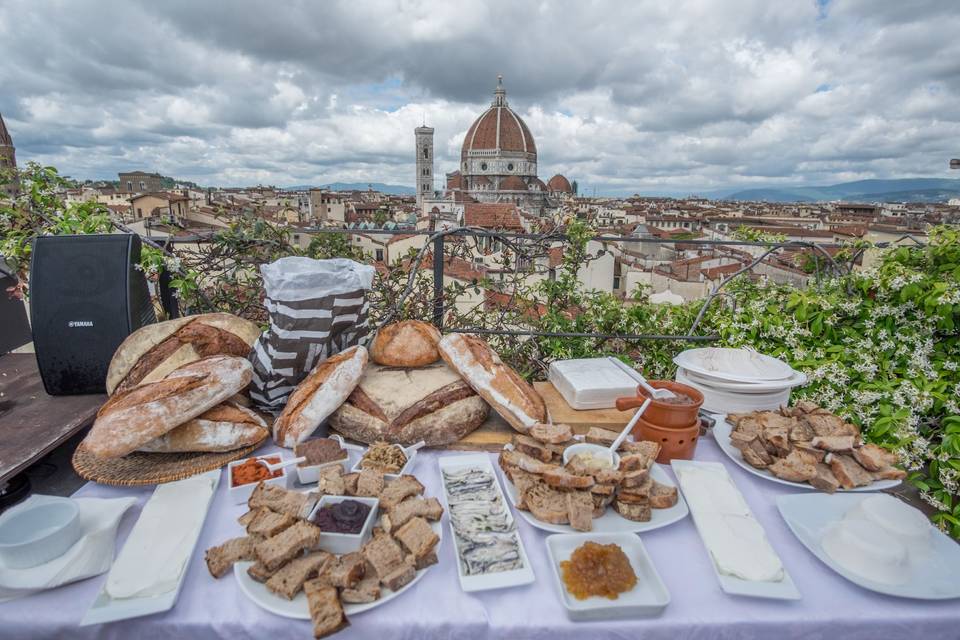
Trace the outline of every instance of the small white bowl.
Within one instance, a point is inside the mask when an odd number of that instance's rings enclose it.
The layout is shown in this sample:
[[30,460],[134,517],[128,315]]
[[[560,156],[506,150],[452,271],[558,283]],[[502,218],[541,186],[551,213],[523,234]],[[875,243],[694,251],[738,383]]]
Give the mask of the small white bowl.
[[[279,458],[280,463],[285,460],[282,454],[267,454],[260,456],[251,456],[229,463],[227,469],[228,492],[232,504],[245,504],[256,487],[259,482],[252,482],[237,486],[234,486],[233,479],[233,468],[242,464],[252,457],[259,458]],[[281,475],[277,477],[268,479],[264,481],[266,484],[279,486],[286,489],[290,487],[291,477],[288,466],[287,468],[280,469]]]
[[347,534],[321,531],[320,540],[316,548],[339,555],[358,551],[370,538],[373,526],[379,515],[379,498],[352,496],[336,496],[324,495],[316,504],[308,517],[310,521],[315,513],[328,504],[337,504],[344,501],[351,500],[365,504],[371,507],[360,532],[356,534]]
[[317,465],[296,466],[298,481],[301,484],[313,484],[318,482],[321,470],[341,464],[344,473],[349,473],[352,465],[352,448],[357,445],[346,445],[342,437],[337,434],[329,436],[329,437],[340,442],[342,449],[348,454],[345,458]]
[[25,569],[39,565],[61,556],[81,538],[78,506],[72,499],[66,498],[46,497],[39,501],[10,509],[0,517],[0,558],[6,567],[14,569]]
[[[411,450],[407,447],[403,447],[400,445],[394,445],[401,447],[407,457],[407,461],[401,470],[397,473],[385,473],[384,477],[389,480],[398,478],[400,475],[409,474],[413,466],[418,450]],[[354,472],[360,472],[362,469],[362,459],[367,450],[364,450],[357,462],[353,465],[352,470]]]
[[563,452],[563,461],[566,465],[572,457],[579,454],[591,454],[598,457],[607,458],[612,455],[613,464],[612,469],[615,470],[619,469],[620,459],[618,452],[610,452],[608,447],[596,444],[583,442],[583,443],[574,444],[567,447]]

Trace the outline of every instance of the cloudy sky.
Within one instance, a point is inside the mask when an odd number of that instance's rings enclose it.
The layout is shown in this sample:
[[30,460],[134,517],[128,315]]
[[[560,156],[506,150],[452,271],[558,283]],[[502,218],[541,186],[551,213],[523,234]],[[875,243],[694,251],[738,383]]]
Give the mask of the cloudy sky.
[[511,106],[528,122],[538,145],[541,178],[560,172],[601,193],[692,191],[741,186],[823,184],[864,178],[950,177],[946,160],[960,154],[960,10],[956,0],[684,0],[636,2],[585,0],[567,2],[367,0],[336,2],[237,0],[92,1],[0,0],[0,109],[17,146],[18,160],[53,164],[74,177],[115,178],[118,170],[141,168],[213,185],[329,183],[335,181],[413,184],[413,128],[423,121],[435,127],[439,175],[455,168],[465,130],[490,101],[497,73],[503,73]]

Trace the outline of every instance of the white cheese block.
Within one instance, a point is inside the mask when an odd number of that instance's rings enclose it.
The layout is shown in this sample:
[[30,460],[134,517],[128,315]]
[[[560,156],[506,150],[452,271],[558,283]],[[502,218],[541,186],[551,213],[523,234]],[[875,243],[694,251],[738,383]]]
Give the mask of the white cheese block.
[[548,372],[548,379],[571,407],[577,410],[585,410],[615,407],[617,397],[636,397],[638,384],[625,372],[606,358],[592,358],[555,361],[550,364]]
[[116,599],[144,597],[166,593],[176,588],[204,521],[213,492],[213,482],[211,478],[201,475],[176,482],[159,485],[144,507],[110,572],[106,584],[106,590],[110,597]]
[[696,467],[677,470],[684,497],[697,522],[697,528],[719,573],[749,581],[772,582],[781,582],[785,575],[781,561],[769,542],[761,525],[756,521],[741,494],[723,468]]

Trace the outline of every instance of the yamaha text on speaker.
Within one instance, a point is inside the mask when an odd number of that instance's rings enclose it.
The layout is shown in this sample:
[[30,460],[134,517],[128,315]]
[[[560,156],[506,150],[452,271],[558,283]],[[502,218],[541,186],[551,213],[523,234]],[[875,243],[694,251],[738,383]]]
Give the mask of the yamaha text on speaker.
[[112,355],[125,337],[142,326],[157,321],[143,272],[135,268],[140,259],[141,243],[137,235],[123,234],[43,236],[36,239],[33,248],[30,282],[30,303],[32,331],[38,366],[46,391],[52,395],[60,395],[105,392],[106,373]]

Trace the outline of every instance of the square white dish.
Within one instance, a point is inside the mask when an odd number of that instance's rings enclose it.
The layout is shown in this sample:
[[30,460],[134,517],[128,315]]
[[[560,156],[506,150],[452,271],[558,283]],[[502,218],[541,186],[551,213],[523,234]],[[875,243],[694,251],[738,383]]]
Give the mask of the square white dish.
[[[407,461],[399,473],[384,473],[385,479],[390,480],[398,478],[400,475],[411,474],[413,469],[418,450],[400,446],[407,457]],[[362,457],[370,447],[362,449],[351,468],[351,472],[358,472],[362,471]]]
[[[728,594],[771,599],[797,600],[801,599],[801,595],[785,566],[781,567],[784,575],[780,581],[753,581],[721,573],[704,541],[704,548],[711,560],[710,564],[714,571],[722,590]],[[677,477],[682,492],[684,484],[682,474],[684,470],[698,467],[707,468],[727,475],[732,485],[736,487],[723,465],[719,463],[682,460],[673,460],[671,464]],[[698,521],[697,509],[691,509],[691,514],[701,540],[706,540],[702,523]],[[756,519],[750,512],[749,517]]]
[[[443,490],[443,501],[446,515],[452,536],[455,559],[460,584],[463,591],[470,592],[512,587],[532,583],[535,579],[535,575],[514,517],[504,495],[488,455],[482,454],[447,455],[439,458],[438,462]],[[464,468],[479,468],[490,474],[506,512],[513,525],[523,566],[518,569],[475,575],[466,575],[463,570],[458,544],[457,536],[450,518],[450,510],[447,487],[443,472]]]
[[[575,621],[613,619],[655,616],[661,614],[670,601],[670,595],[639,537],[631,533],[578,533],[574,534],[554,534],[546,538],[549,560],[551,565],[554,585],[569,618]],[[580,601],[569,593],[562,581],[560,563],[569,560],[574,550],[589,541],[599,544],[618,544],[626,555],[637,578],[637,585],[629,591],[621,594],[614,600],[595,596]]]
[[316,548],[335,554],[341,555],[357,551],[369,540],[374,523],[379,516],[379,498],[352,496],[340,496],[322,495],[309,515],[307,520],[311,520],[315,513],[327,505],[340,503],[346,500],[353,500],[371,507],[360,532],[356,534],[349,534],[321,531],[320,541]]
[[[228,492],[231,503],[239,505],[247,503],[250,496],[259,483],[255,482],[248,483],[238,486],[233,486],[233,471],[234,467],[239,466],[251,458],[279,458],[280,463],[285,460],[284,456],[280,453],[273,453],[260,456],[250,456],[228,463],[226,470]],[[290,467],[280,469],[281,475],[277,477],[264,480],[265,484],[274,485],[284,488],[289,488],[291,483],[291,478]]]
[[892,585],[873,581],[845,569],[824,552],[820,541],[827,527],[841,520],[847,512],[869,496],[863,494],[802,494],[784,495],[777,498],[778,510],[792,532],[809,551],[836,573],[865,589],[896,597],[931,600],[960,598],[960,545],[931,525],[929,545],[920,558],[911,561],[909,578],[904,584]]
[[636,395],[637,383],[626,373],[606,358],[591,358],[554,361],[550,365],[548,371],[548,379],[571,407],[577,410],[587,410],[614,407],[618,397],[631,397]]
[[[164,612],[173,608],[181,591],[190,563],[189,558],[184,566],[175,589],[159,595],[135,598],[114,599],[106,592],[106,580],[79,625],[82,626],[106,623]],[[207,506],[207,513],[211,504],[217,497],[217,490],[220,479],[220,468],[201,475],[211,479],[213,491],[211,499]],[[191,544],[190,559],[196,552],[196,545],[204,527],[200,527]]]
[[349,472],[358,462],[364,449],[361,446],[345,442],[343,438],[338,434],[329,435],[329,437],[340,442],[341,446],[347,453],[347,457],[341,460],[329,462],[324,464],[303,466],[296,465],[297,477],[299,484],[314,484],[318,482],[321,470],[336,465],[341,465],[345,474]]

